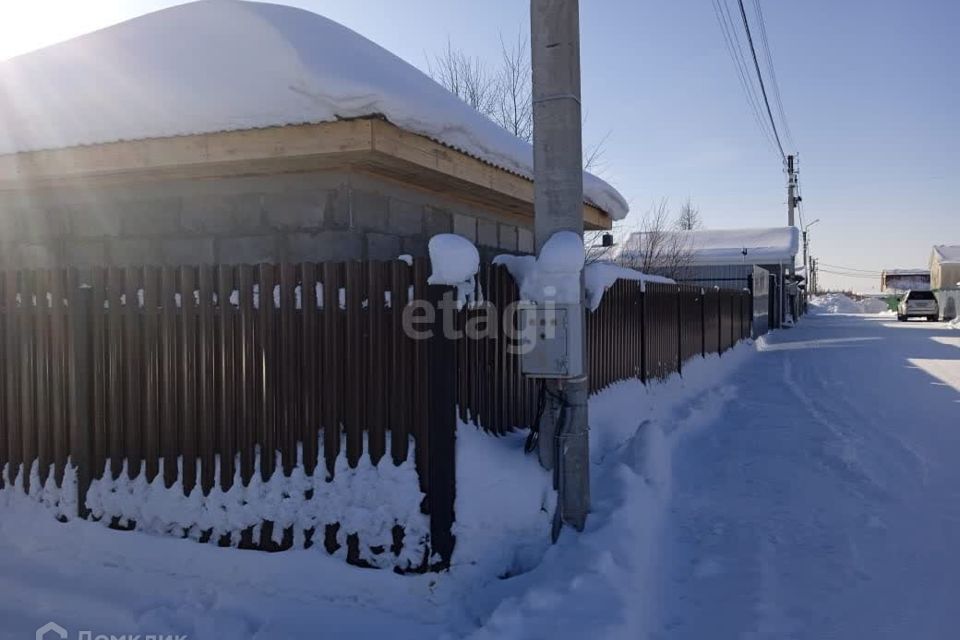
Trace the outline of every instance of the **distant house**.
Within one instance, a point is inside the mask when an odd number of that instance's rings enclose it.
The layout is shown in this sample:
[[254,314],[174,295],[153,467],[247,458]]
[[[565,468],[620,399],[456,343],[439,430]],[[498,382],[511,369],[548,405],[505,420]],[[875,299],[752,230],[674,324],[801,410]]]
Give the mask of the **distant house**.
[[[239,263],[393,258],[402,253],[423,255],[430,235],[455,231],[478,244],[483,252],[533,252],[533,149],[486,119],[409,64],[343,26],[307,11],[269,4],[210,1],[178,6],[0,63],[0,257],[7,268],[105,265]],[[629,211],[624,200],[612,186],[585,172],[583,217],[587,229],[605,230]]]
[[932,289],[960,289],[960,245],[938,245],[933,247],[930,258],[930,285]]
[[[755,265],[764,268],[781,281],[788,269],[794,267],[799,247],[799,231],[793,227],[770,228],[672,231],[654,234],[639,232],[631,234],[614,252],[614,258],[625,262],[652,260],[653,264],[643,264],[643,268],[656,272],[663,269],[669,271],[668,275],[676,280],[723,288],[744,288]],[[651,256],[651,252],[663,254],[663,258]],[[654,248],[655,244],[668,249]]]
[[[669,276],[682,283],[721,288],[740,289],[753,286],[768,292],[770,302],[770,326],[779,326],[781,319],[790,313],[790,296],[796,294],[796,285],[789,273],[795,266],[800,244],[800,233],[794,226],[769,228],[673,231],[654,233],[633,232],[613,253],[613,258],[649,272]],[[753,282],[757,275],[766,272],[769,281],[762,284]]]
[[936,293],[939,305],[941,319],[950,320],[960,316],[960,245],[938,245],[933,247],[930,258],[930,286]]
[[890,269],[881,272],[881,292],[900,293],[910,290],[925,290],[930,289],[931,283],[931,272],[928,270],[916,269]]

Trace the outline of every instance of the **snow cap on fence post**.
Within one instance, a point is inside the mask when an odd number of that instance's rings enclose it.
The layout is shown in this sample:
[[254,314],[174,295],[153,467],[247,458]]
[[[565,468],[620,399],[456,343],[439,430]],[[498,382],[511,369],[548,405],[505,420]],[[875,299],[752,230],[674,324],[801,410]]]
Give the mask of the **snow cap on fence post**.
[[456,287],[458,296],[458,308],[462,308],[468,297],[474,296],[475,286],[475,277],[479,270],[480,259],[478,250],[467,238],[454,234],[437,234],[430,239],[428,246],[432,272],[428,279],[428,285],[447,285]]
[[530,256],[500,255],[495,257],[494,264],[505,266],[519,286],[521,299],[538,303],[550,302],[560,304],[576,304],[580,302],[580,277],[584,267],[585,253],[582,238],[577,234],[570,231],[557,231],[543,246],[539,257]]

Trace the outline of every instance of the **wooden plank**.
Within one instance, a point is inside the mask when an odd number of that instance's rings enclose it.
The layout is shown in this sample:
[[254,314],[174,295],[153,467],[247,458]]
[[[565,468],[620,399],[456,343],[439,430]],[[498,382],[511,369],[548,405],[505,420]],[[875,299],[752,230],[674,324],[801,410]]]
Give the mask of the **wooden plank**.
[[[184,177],[245,175],[260,161],[300,158],[307,162],[320,156],[341,154],[349,158],[350,152],[371,150],[370,120],[356,119],[327,123],[288,126],[127,141],[6,155],[0,155],[0,189],[22,188],[25,183],[52,183],[62,185],[71,179],[76,180],[83,178],[88,187],[95,184],[94,178],[126,177],[128,181],[147,174],[162,173],[168,177]],[[311,165],[301,164],[290,169],[303,170]]]
[[199,394],[198,421],[198,451],[200,459],[200,483],[204,494],[209,494],[216,482],[216,455],[217,438],[214,385],[215,370],[214,357],[215,327],[213,313],[214,282],[213,269],[210,265],[199,265],[197,287],[199,291],[199,298],[197,327],[198,389]]
[[145,266],[142,275],[143,305],[141,310],[143,331],[142,336],[142,365],[143,369],[142,424],[144,470],[146,482],[152,482],[160,472],[159,462],[160,456],[160,415],[159,396],[160,392],[159,359],[160,341],[159,316],[160,274],[157,267]]
[[195,487],[197,483],[198,437],[197,410],[197,332],[197,306],[195,302],[196,276],[195,267],[184,266],[179,269],[179,281],[180,304],[179,314],[181,339],[178,366],[180,373],[180,428],[181,480],[184,493],[188,495]]

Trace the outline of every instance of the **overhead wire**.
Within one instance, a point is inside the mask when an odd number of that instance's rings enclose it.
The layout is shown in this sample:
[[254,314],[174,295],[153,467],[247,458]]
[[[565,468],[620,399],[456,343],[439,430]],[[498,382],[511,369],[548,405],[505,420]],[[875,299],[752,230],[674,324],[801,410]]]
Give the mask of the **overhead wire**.
[[721,30],[727,50],[736,67],[738,80],[752,114],[758,127],[771,148],[776,151],[775,141],[762,115],[759,99],[756,93],[755,87],[744,56],[737,29],[734,24],[725,0],[713,0],[714,12]]
[[740,12],[753,60],[763,99],[777,145],[782,159],[786,163],[786,157],[769,102],[768,96],[757,56],[756,51],[745,8],[742,0],[737,0],[740,10]]
[[753,0],[754,9],[760,29],[761,39],[767,63],[767,68],[771,82],[772,90],[780,119],[781,124],[784,130],[785,137],[791,148],[796,149],[796,147],[789,124],[786,117],[779,85],[777,78],[771,49],[768,38],[760,0]]
[[879,275],[880,271],[871,269],[871,270],[862,269],[831,264],[821,262],[820,264],[829,268],[847,271],[867,273],[871,274],[875,274]]

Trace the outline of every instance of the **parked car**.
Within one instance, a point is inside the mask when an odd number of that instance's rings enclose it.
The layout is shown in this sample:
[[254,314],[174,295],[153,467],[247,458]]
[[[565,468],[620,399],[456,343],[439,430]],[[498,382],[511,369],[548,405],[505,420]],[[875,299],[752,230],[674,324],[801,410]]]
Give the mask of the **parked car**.
[[897,312],[899,321],[905,321],[912,317],[921,317],[925,318],[929,321],[937,321],[939,316],[939,309],[937,300],[932,291],[926,290],[908,290],[901,299],[899,303]]

